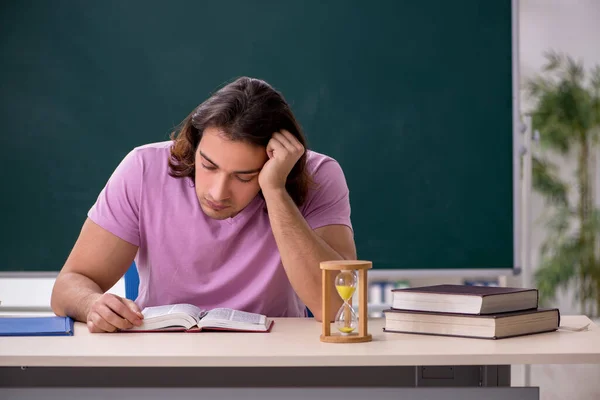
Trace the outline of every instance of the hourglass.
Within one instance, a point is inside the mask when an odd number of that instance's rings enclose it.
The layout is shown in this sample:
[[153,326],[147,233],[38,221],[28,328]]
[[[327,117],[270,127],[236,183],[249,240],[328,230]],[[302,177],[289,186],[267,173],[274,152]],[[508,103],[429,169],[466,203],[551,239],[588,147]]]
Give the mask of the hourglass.
[[[368,261],[340,260],[334,261],[321,262],[320,267],[322,271],[322,324],[323,328],[320,340],[324,342],[341,343],[350,343],[371,341],[372,337],[367,331],[367,270],[372,268],[372,263]],[[330,310],[331,302],[330,298],[333,285],[343,301],[342,305],[336,314],[334,321],[337,332],[331,333],[331,317]],[[352,306],[350,300],[358,288],[358,309],[359,313],[358,318]],[[337,274],[332,283],[332,275],[335,271]]]

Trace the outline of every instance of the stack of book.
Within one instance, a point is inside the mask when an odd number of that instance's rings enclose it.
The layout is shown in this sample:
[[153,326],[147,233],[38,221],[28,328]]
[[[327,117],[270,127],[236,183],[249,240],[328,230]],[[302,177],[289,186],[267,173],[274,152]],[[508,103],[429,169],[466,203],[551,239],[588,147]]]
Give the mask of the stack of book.
[[410,333],[496,339],[553,331],[557,330],[560,324],[560,314],[558,309],[538,309],[538,291],[533,289],[481,286],[451,285],[437,285],[393,290],[391,309],[384,310],[385,322],[384,332]]

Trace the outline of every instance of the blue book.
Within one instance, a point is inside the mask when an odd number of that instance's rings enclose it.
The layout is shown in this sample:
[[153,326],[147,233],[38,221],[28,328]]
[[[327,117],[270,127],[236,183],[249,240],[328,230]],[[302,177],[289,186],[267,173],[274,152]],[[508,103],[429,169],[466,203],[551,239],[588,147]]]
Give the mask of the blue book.
[[73,336],[73,331],[74,321],[69,317],[64,317],[55,316],[51,317],[0,317],[0,336]]

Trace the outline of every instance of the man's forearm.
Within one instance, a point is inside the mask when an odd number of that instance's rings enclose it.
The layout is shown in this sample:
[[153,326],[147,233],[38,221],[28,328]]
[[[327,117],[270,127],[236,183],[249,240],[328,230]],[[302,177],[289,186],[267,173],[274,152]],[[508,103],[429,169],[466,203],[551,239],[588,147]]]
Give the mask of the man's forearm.
[[[319,262],[344,258],[314,232],[308,224],[289,195],[284,189],[270,192],[263,192],[267,206],[271,226],[281,257],[283,265],[292,286],[302,301],[309,307],[316,319],[321,320],[322,308],[322,292],[321,287],[322,273],[319,267]],[[340,297],[332,290],[330,315],[333,317],[342,304]]]
[[62,316],[69,316],[79,321],[86,322],[87,315],[93,302],[100,297],[103,293],[102,289],[94,282],[90,279],[80,274],[72,272],[68,272],[58,276],[53,289],[51,300],[51,306],[55,314]]

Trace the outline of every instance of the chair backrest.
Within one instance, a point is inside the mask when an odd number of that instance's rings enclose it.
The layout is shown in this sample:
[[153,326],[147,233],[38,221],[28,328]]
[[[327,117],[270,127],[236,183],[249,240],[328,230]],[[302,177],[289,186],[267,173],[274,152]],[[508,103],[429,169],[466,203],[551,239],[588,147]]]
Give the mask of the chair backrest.
[[124,278],[125,286],[125,294],[126,298],[135,301],[138,295],[139,285],[139,277],[137,269],[135,262],[134,261],[125,274]]

